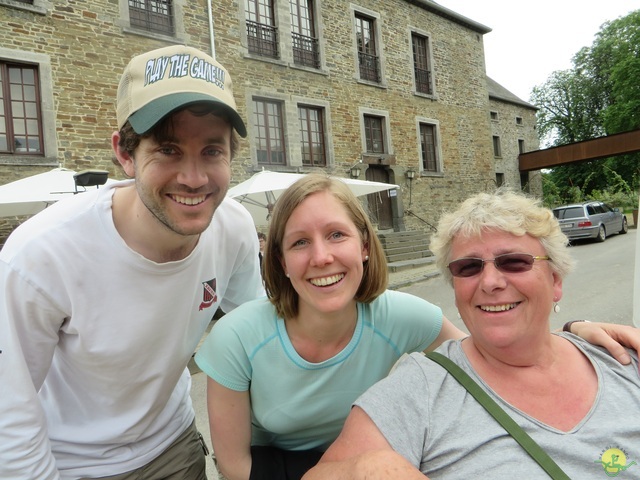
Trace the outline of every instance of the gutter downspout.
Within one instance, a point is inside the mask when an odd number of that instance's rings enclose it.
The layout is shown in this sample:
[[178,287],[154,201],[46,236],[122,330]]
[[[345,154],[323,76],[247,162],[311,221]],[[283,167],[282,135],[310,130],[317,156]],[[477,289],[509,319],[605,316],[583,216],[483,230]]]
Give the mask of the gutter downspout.
[[212,11],[212,4],[211,0],[207,0],[208,19],[209,27],[210,44],[211,50],[211,55],[214,60],[216,59],[215,46],[215,41],[214,43],[215,37],[213,20]]

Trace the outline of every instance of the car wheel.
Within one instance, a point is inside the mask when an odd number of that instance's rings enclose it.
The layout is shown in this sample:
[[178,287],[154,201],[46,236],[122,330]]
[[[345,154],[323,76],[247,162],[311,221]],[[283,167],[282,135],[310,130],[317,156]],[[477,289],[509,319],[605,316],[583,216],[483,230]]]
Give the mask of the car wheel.
[[604,225],[600,225],[597,237],[596,236],[596,241],[599,242],[604,242],[606,239],[606,231]]
[[622,234],[626,234],[628,231],[628,223],[626,217],[623,217],[622,226],[622,228],[619,233]]

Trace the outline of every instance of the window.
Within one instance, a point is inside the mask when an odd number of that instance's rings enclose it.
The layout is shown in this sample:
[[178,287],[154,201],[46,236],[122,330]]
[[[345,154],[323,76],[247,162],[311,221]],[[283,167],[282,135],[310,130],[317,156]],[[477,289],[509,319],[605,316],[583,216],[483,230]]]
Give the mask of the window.
[[246,15],[246,24],[248,44],[248,52],[258,55],[275,58],[279,58],[278,47],[278,33],[275,24],[275,14],[272,0],[247,0],[245,15]]
[[490,113],[490,117],[491,121],[498,121],[498,112],[495,111],[491,111]]
[[517,115],[515,119],[516,121],[516,125],[521,125],[519,126],[523,125],[523,118],[518,116]]
[[504,173],[496,173],[496,186],[499,187],[503,186],[504,184]]
[[523,139],[518,139],[518,148],[519,154],[525,153],[525,143]]
[[385,153],[384,135],[383,126],[383,117],[372,116],[370,115],[364,115],[364,124],[366,147],[366,153]]
[[530,193],[529,176],[529,172],[521,172],[520,175],[521,188],[523,192]]
[[321,167],[326,166],[326,155],[324,126],[323,109],[314,107],[300,105],[298,108],[300,127],[300,137],[302,153],[302,164],[305,166],[316,166]]
[[290,7],[292,30],[293,55],[295,64],[315,68],[319,68],[320,65],[318,47],[318,40],[315,32],[314,9],[313,0],[290,0]]
[[412,45],[414,64],[414,70],[416,91],[420,93],[429,94],[433,94],[432,81],[432,76],[429,59],[429,41],[427,37],[412,33]]
[[43,130],[39,80],[37,66],[0,62],[0,152],[19,155],[23,154],[40,155],[44,154],[43,141]]
[[494,157],[502,157],[501,152],[500,137],[498,136],[493,136],[493,143]]
[[254,99],[253,103],[254,107],[254,123],[257,129],[257,135],[255,139],[257,156],[258,165],[286,165],[286,158],[284,132],[284,121],[282,111],[282,104],[278,102],[261,99]]
[[422,166],[422,171],[429,172],[438,172],[438,170],[436,136],[436,126],[424,123],[421,123],[419,127],[420,131],[421,156]]
[[129,0],[129,9],[130,23],[132,27],[137,27],[150,32],[156,32],[173,36],[175,33],[174,25],[173,0]]
[[355,24],[359,67],[360,79],[378,83],[381,81],[380,68],[380,63],[375,36],[375,19],[359,14],[355,14]]

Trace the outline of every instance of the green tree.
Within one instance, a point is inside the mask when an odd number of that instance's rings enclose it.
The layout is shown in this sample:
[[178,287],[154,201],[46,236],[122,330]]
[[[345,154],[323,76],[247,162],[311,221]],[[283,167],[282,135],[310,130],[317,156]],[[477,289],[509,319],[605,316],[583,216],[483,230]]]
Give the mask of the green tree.
[[[640,38],[640,9],[616,20],[604,23],[590,47],[584,47],[573,57],[573,69],[554,72],[544,84],[533,89],[531,102],[540,108],[537,121],[542,144],[548,146],[563,145],[640,128]],[[555,167],[545,178],[545,192],[549,192],[551,197],[565,201],[593,198],[593,194],[609,196],[618,193],[623,196],[638,191],[640,172],[640,153]]]

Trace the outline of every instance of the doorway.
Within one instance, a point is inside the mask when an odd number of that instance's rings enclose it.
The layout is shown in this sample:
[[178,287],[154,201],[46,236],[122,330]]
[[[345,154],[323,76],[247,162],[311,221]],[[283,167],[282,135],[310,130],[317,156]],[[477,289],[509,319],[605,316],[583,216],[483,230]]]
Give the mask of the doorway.
[[[392,207],[391,200],[389,196],[389,190],[367,195],[367,199],[372,223],[377,223],[379,230],[388,230],[393,229]],[[365,173],[366,180],[390,184],[389,172],[387,168],[374,165],[369,165]]]

